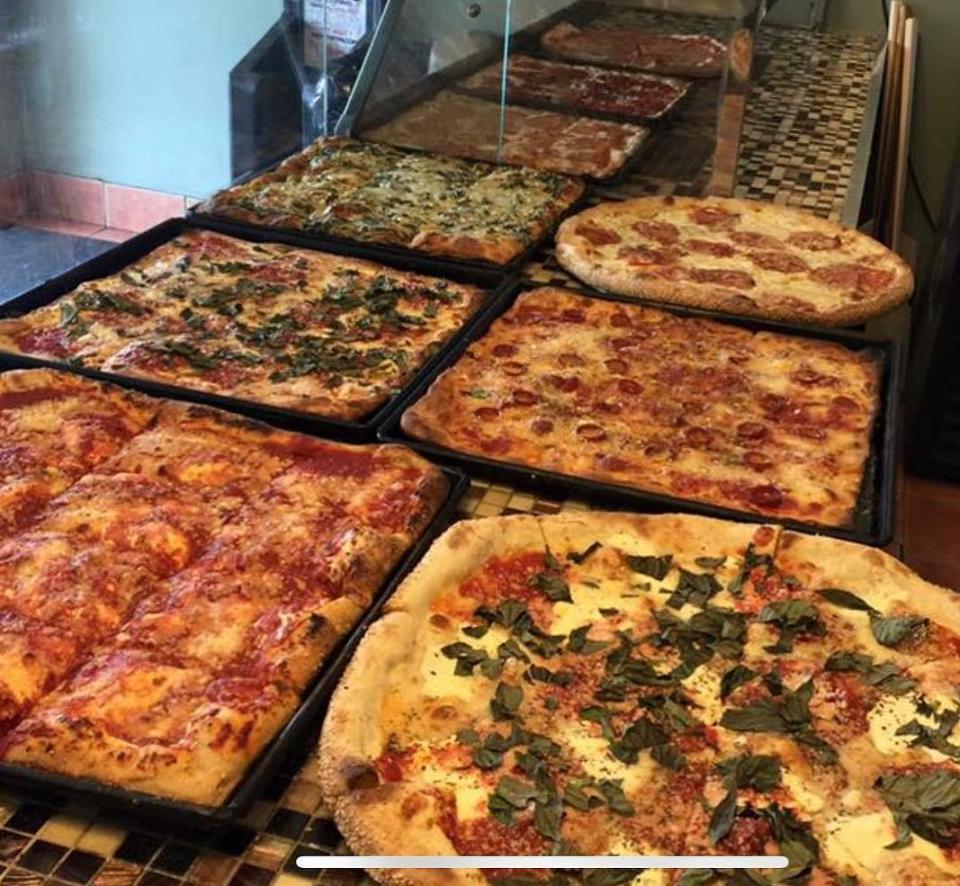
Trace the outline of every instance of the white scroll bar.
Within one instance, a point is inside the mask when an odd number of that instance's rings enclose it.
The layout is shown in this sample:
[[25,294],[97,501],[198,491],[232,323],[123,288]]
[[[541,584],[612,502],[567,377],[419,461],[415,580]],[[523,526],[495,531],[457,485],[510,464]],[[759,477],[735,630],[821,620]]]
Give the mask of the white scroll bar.
[[788,866],[788,858],[782,855],[762,856],[491,856],[369,856],[323,855],[319,856],[301,856],[296,859],[297,866],[302,869],[352,870],[357,869],[555,869],[576,870],[607,869],[781,869]]

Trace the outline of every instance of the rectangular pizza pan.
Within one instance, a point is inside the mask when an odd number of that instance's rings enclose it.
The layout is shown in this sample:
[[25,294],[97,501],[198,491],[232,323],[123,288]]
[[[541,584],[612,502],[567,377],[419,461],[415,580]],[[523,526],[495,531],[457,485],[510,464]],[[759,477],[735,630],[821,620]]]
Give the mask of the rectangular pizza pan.
[[304,694],[300,706],[253,763],[223,805],[210,807],[170,799],[106,784],[90,779],[67,776],[12,763],[0,762],[0,783],[14,787],[31,799],[37,799],[39,795],[61,799],[74,799],[127,813],[146,820],[208,829],[239,823],[284,764],[302,750],[305,742],[316,743],[318,729],[330,697],[364,633],[379,616],[384,604],[437,538],[456,520],[458,503],[469,487],[469,478],[461,471],[448,466],[441,469],[449,484],[447,496],[424,531],[386,579],[364,616],[336,645],[319,669]]
[[[69,371],[162,397],[190,401],[242,414],[284,429],[322,435],[342,441],[357,442],[372,440],[378,428],[400,404],[401,395],[395,396],[358,420],[346,420],[192,389],[188,387],[104,371],[93,367],[79,367],[58,359],[18,354],[0,350],[0,369],[48,367]],[[19,316],[51,303],[83,282],[117,273],[156,248],[190,229],[207,229],[206,225],[179,218],[168,220],[7,302],[0,309],[0,318]],[[408,384],[408,389],[422,376],[426,376],[456,344],[457,339],[482,319],[485,313],[497,308],[509,285],[509,278],[499,271],[457,268],[409,255],[391,260],[394,269],[450,278],[456,282],[478,286],[488,293],[487,304],[480,307],[417,372]],[[328,244],[323,251],[346,257],[382,261],[363,247],[355,244]],[[258,231],[226,232],[252,242],[280,242],[268,229]],[[301,248],[316,249],[316,245],[293,243]]]
[[837,343],[855,351],[874,350],[881,366],[878,410],[871,436],[871,445],[851,526],[831,527],[718,506],[608,482],[599,481],[465,453],[408,436],[401,427],[402,413],[425,394],[438,375],[458,361],[472,342],[484,336],[496,318],[510,308],[520,292],[544,285],[520,280],[513,285],[497,311],[488,313],[457,345],[433,371],[414,385],[378,432],[382,440],[404,444],[442,463],[459,465],[476,475],[560,499],[575,498],[597,506],[644,512],[682,511],[744,522],[774,522],[790,528],[878,546],[887,545],[893,538],[900,406],[901,372],[897,342],[890,340],[876,341],[861,333],[811,327],[739,317],[727,313],[672,306],[647,300],[619,297],[585,287],[572,286],[564,287],[589,297],[628,304],[641,304],[681,316],[710,319],[753,331],[770,331],[790,336]]
[[[357,240],[304,230],[259,224],[201,211],[202,203],[188,211],[187,219],[195,225],[227,234],[248,239],[267,240],[297,247],[333,252],[346,249],[357,250],[356,255],[386,264],[412,263],[429,269],[421,272],[455,279],[457,274],[488,275],[492,273],[515,274],[543,244],[550,242],[556,229],[564,218],[584,208],[585,192],[556,218],[552,225],[507,263],[502,264],[476,259],[458,259],[454,257],[433,256],[407,247]],[[252,172],[235,180],[232,185],[243,184],[273,169],[278,164]],[[430,153],[412,148],[397,148],[408,153]],[[401,96],[392,108],[407,107]],[[442,87],[431,84],[430,93]]]

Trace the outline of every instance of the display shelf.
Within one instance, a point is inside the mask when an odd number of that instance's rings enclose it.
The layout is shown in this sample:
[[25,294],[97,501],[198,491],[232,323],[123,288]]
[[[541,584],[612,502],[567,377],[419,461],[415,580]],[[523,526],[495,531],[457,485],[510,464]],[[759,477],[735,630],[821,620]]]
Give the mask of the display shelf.
[[[0,879],[23,886],[91,882],[102,886],[269,886],[299,886],[311,882],[338,884],[362,882],[362,875],[322,873],[310,877],[296,867],[296,856],[345,851],[319,789],[314,744],[309,742],[297,757],[290,759],[242,823],[215,834],[188,828],[165,828],[44,795],[0,793]],[[757,45],[759,62],[744,125],[737,194],[803,207],[827,218],[841,220],[863,154],[857,155],[862,129],[871,123],[868,110],[874,69],[882,41],[878,38],[822,34],[800,29],[763,27]],[[582,503],[541,498],[500,485],[475,481],[459,506],[461,518],[516,513],[550,514],[586,508]],[[687,180],[676,186],[650,168],[632,175],[609,196],[667,193],[694,193],[710,179],[708,156]],[[566,282],[567,278],[546,251],[525,269],[527,275],[544,282]]]

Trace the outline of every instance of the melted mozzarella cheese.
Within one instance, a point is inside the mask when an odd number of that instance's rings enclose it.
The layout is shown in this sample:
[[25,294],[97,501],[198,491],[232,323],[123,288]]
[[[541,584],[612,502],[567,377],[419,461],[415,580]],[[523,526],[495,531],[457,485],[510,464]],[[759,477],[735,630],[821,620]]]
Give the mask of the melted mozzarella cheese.
[[[864,877],[871,875],[887,861],[894,850],[885,849],[896,839],[896,830],[891,813],[884,811],[853,817],[837,817],[828,824],[824,857],[834,860],[838,867],[848,866]],[[938,846],[914,835],[909,850],[910,854],[925,857],[937,867],[944,870],[951,870],[951,866]]]
[[798,806],[806,813],[811,814],[816,813],[823,809],[825,802],[823,797],[808,788],[804,781],[788,769],[783,767],[781,774],[783,784]]
[[652,773],[657,765],[647,753],[642,753],[637,763],[627,764],[613,757],[610,752],[607,740],[598,734],[594,734],[584,723],[576,722],[569,725],[560,738],[574,754],[589,776],[599,780],[603,779],[620,780],[624,791],[628,796],[634,791],[641,790],[645,784],[649,784]]
[[[884,696],[868,714],[870,740],[883,755],[893,756],[911,747],[913,736],[896,734],[899,729],[914,720],[925,726],[934,727],[938,725],[936,718],[922,715],[917,711],[918,697],[912,693],[898,697]],[[933,749],[918,746],[936,761],[946,761],[948,757]],[[940,707],[952,708],[951,700],[944,698],[927,699]]]
[[726,706],[721,700],[721,675],[706,666],[700,666],[693,674],[682,681],[686,692],[698,706],[698,710],[694,712],[697,719],[708,726],[718,724]]

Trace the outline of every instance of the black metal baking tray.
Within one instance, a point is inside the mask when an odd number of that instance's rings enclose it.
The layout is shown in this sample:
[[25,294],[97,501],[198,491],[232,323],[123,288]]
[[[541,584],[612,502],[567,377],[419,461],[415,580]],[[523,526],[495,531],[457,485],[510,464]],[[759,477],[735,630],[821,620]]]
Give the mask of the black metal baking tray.
[[584,287],[563,287],[590,297],[627,304],[642,304],[683,317],[698,317],[722,322],[753,331],[764,331],[838,343],[853,350],[874,350],[881,363],[880,405],[871,436],[871,445],[851,527],[831,527],[732,509],[635,488],[462,453],[408,436],[401,427],[402,412],[422,397],[439,374],[457,362],[472,342],[484,336],[494,320],[511,306],[520,292],[544,286],[530,281],[516,281],[498,311],[489,313],[445,358],[442,364],[421,380],[404,396],[402,404],[380,428],[380,440],[404,444],[442,463],[455,464],[490,479],[563,499],[572,498],[607,507],[648,512],[684,511],[744,522],[775,522],[794,529],[880,546],[888,544],[893,537],[901,388],[899,348],[895,340],[876,341],[861,333],[818,328],[739,317],[727,313],[673,306],[646,300],[619,297]]
[[[333,252],[344,250],[357,250],[356,256],[388,264],[413,263],[429,269],[421,272],[456,279],[457,274],[515,274],[543,244],[552,240],[553,234],[563,219],[581,209],[587,193],[583,193],[553,221],[549,227],[505,265],[477,259],[458,259],[454,257],[435,256],[408,247],[339,237],[330,234],[292,228],[265,225],[202,211],[202,203],[188,211],[187,218],[192,224],[231,235],[249,239],[268,240],[298,247]],[[269,167],[258,169],[235,180],[231,186],[243,184],[270,171],[279,163]],[[390,145],[398,150],[410,153],[432,153],[424,150]],[[413,103],[399,99],[393,110]],[[442,87],[431,85],[428,94]]]
[[[191,389],[187,387],[107,372],[91,367],[77,367],[60,360],[0,351],[0,369],[48,367],[66,370],[166,398],[185,400],[240,413],[285,429],[307,433],[320,433],[335,439],[356,442],[373,439],[377,428],[399,406],[400,396],[395,396],[358,420],[350,421]],[[208,229],[208,226],[178,218],[166,221],[97,256],[73,269],[5,303],[0,310],[0,318],[18,316],[51,303],[83,282],[116,273],[188,229]],[[441,277],[478,286],[488,291],[488,300],[418,371],[407,387],[438,364],[461,336],[502,300],[510,279],[500,271],[447,267],[438,268],[434,262],[408,255],[390,261],[393,268]],[[327,244],[325,251],[346,257],[382,261],[381,257],[371,255],[371,251],[358,244]],[[233,233],[243,239],[255,242],[282,242],[266,229]],[[303,248],[317,249],[315,244],[293,243]]]
[[0,783],[25,791],[30,798],[38,794],[79,800],[147,819],[174,824],[208,829],[239,823],[284,763],[317,728],[335,687],[364,633],[379,616],[384,604],[437,538],[456,518],[457,505],[469,486],[469,479],[463,472],[451,467],[442,467],[450,486],[446,498],[423,533],[390,574],[362,619],[339,641],[316,674],[304,695],[301,705],[255,761],[222,806],[206,807],[113,786],[90,779],[72,777],[0,761]]

